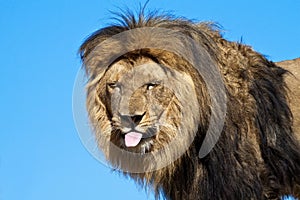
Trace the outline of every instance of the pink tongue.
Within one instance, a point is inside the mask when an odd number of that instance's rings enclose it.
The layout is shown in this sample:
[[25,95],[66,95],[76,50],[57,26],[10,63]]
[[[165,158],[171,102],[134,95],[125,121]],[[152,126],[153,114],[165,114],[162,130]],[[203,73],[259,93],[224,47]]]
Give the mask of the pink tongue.
[[142,135],[141,133],[134,132],[130,132],[126,134],[125,137],[125,145],[128,147],[134,147],[141,141]]

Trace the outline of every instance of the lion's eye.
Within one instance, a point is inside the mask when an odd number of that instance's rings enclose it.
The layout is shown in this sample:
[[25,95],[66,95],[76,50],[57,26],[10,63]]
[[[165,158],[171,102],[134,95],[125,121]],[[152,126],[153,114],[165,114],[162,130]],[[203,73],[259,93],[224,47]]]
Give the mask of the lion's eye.
[[147,90],[151,90],[152,89],[158,85],[158,83],[148,83],[147,85],[146,83]]
[[112,83],[107,83],[107,86],[112,89],[114,89],[120,86],[119,85],[117,82],[110,82]]

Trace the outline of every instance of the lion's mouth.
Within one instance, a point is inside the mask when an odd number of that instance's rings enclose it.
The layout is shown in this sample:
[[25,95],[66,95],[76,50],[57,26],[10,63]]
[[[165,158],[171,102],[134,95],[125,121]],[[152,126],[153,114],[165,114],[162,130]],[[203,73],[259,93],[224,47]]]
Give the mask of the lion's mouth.
[[148,128],[147,131],[143,132],[140,132],[134,129],[122,134],[125,146],[125,147],[130,148],[135,148],[140,147],[140,150],[145,153],[150,151],[151,147],[153,143],[153,139],[155,138],[157,130],[156,128]]
[[128,147],[133,147],[137,146],[140,142],[143,136],[143,134],[142,133],[131,131],[133,132],[126,133],[125,136],[125,146]]

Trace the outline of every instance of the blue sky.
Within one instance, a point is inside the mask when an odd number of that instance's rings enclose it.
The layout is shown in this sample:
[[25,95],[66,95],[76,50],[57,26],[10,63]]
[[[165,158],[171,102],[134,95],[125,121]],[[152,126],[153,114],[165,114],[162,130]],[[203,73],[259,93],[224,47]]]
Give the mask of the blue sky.
[[[138,189],[133,182],[115,173],[92,157],[83,146],[78,136],[72,116],[72,93],[75,76],[81,65],[77,52],[79,46],[89,34],[109,23],[109,10],[116,10],[117,6],[138,8],[138,2],[144,3],[146,1],[122,0],[97,1],[93,0],[80,1],[76,0],[70,1],[62,0],[42,1],[0,0],[0,55],[1,61],[0,72],[1,76],[0,83],[1,96],[0,101],[0,125],[1,129],[0,140],[0,200],[57,200],[70,199],[74,200],[131,199],[153,199],[152,195]],[[236,41],[242,38],[244,42],[274,61],[300,57],[300,25],[300,0],[274,1],[267,0],[237,1],[231,1],[151,0],[148,7],[174,11],[175,14],[202,21],[210,20],[220,23],[225,28],[225,38]]]

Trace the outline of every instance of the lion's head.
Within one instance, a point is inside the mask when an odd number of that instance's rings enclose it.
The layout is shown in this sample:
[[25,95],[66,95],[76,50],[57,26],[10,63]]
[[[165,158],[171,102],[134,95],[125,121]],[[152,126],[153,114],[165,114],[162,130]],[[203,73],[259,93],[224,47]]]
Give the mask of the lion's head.
[[[157,50],[143,49],[125,54],[115,60],[98,76],[91,80],[88,86],[88,99],[87,104],[91,121],[92,121],[100,147],[105,153],[107,158],[114,166],[130,172],[145,172],[160,169],[172,163],[186,152],[193,141],[200,124],[203,124],[208,117],[203,115],[210,115],[209,103],[209,99],[206,93],[205,83],[198,72],[185,60],[172,53],[161,50]],[[206,112],[200,112],[200,104]],[[153,163],[153,158],[161,164]]]

